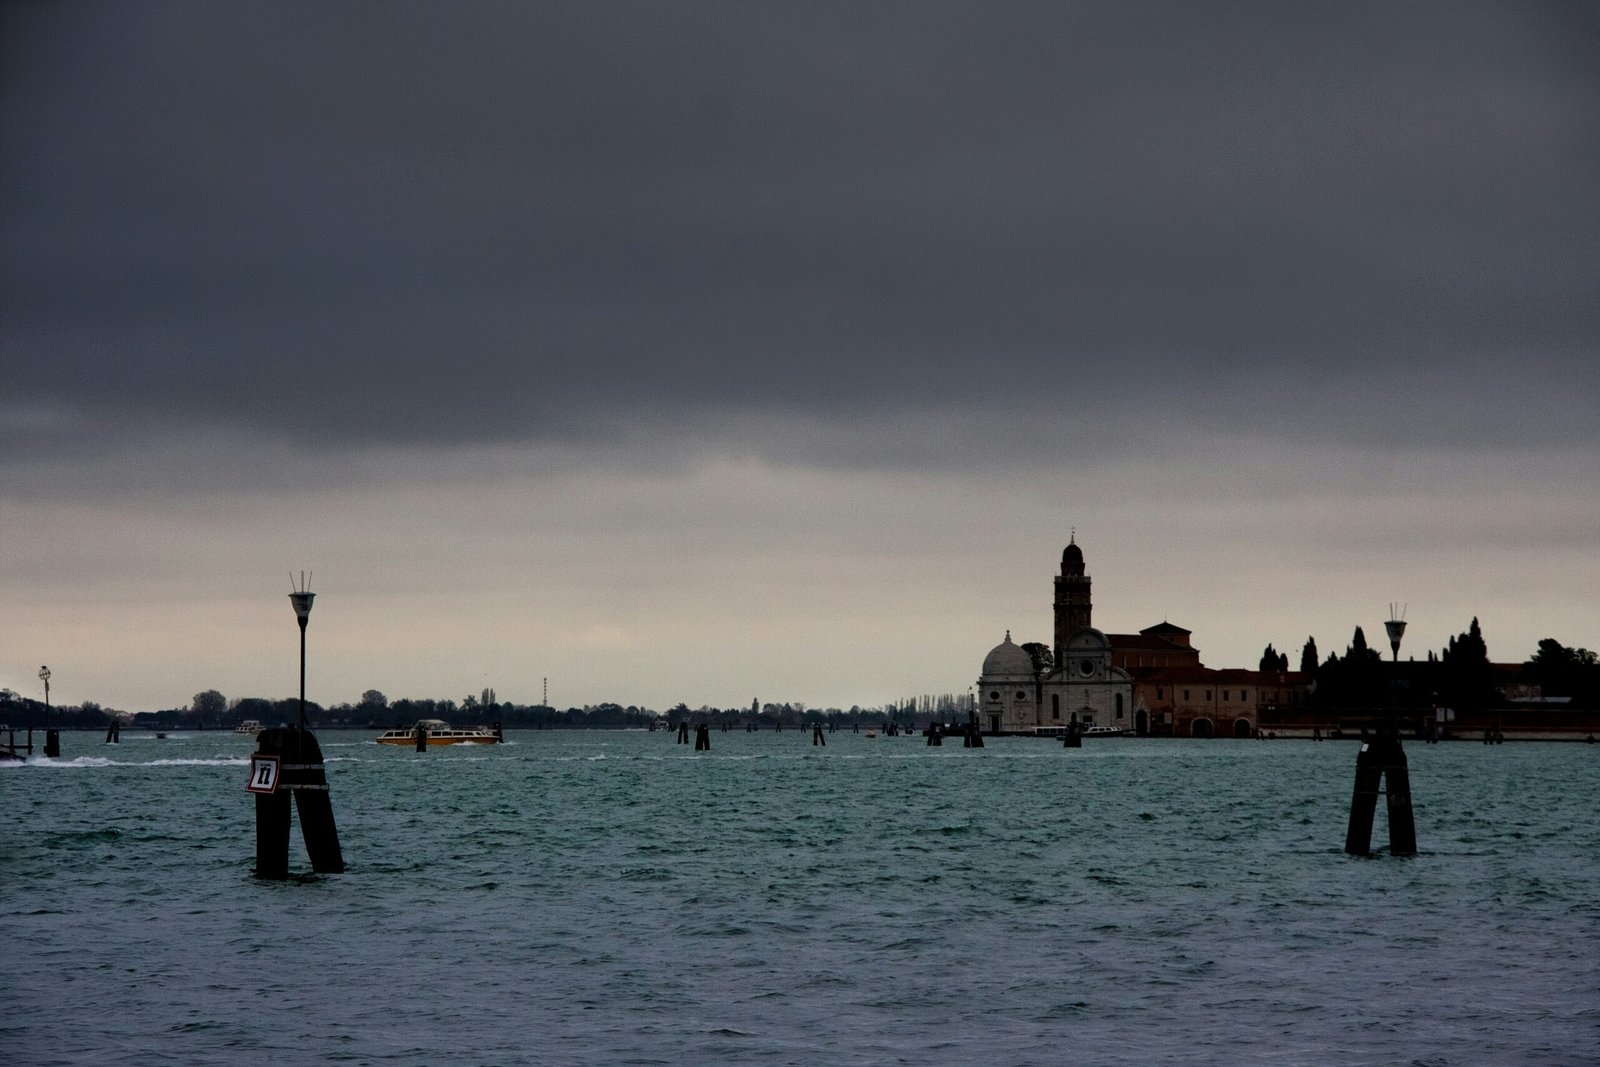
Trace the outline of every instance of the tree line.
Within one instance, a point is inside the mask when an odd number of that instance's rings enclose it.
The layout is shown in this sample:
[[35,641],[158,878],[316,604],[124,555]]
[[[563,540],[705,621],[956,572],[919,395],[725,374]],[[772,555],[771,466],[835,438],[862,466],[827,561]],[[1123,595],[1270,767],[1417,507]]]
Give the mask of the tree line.
[[[504,729],[639,728],[683,721],[741,728],[752,723],[762,729],[788,728],[872,726],[892,722],[954,721],[958,711],[963,717],[968,697],[951,694],[917,696],[875,707],[814,707],[802,702],[752,702],[749,706],[727,707],[676,705],[665,711],[610,702],[559,709],[545,704],[529,705],[499,700],[493,688],[460,699],[390,698],[377,689],[369,689],[355,702],[324,705],[308,700],[305,704],[307,722],[314,727],[385,729],[410,726],[420,719],[442,719],[456,725],[499,725]],[[188,706],[132,714],[133,726],[154,729],[230,730],[249,720],[268,726],[299,721],[299,698],[227,697],[215,688],[196,693]],[[75,706],[51,706],[48,725],[65,729],[104,729],[114,717],[126,720],[130,717],[91,701]],[[44,727],[45,704],[0,689],[0,725]]]
[[[1312,705],[1333,708],[1382,706],[1392,700],[1406,706],[1446,705],[1465,713],[1503,705],[1498,686],[1508,681],[1538,686],[1544,698],[1566,699],[1573,708],[1600,708],[1600,657],[1589,649],[1565,646],[1553,638],[1543,638],[1514,678],[1496,677],[1477,617],[1467,629],[1425,659],[1388,663],[1380,651],[1371,647],[1359,625],[1342,654],[1333,651],[1320,661],[1314,636],[1301,649],[1298,668],[1313,681]],[[640,706],[605,703],[560,709],[498,700],[493,688],[455,700],[406,698],[391,700],[379,690],[369,689],[355,702],[326,706],[306,701],[307,720],[316,726],[386,728],[410,725],[422,718],[437,718],[463,725],[500,725],[504,728],[646,728],[653,723],[688,721],[732,728],[752,723],[761,728],[825,726],[844,727],[965,721],[971,694],[924,694],[873,707],[812,707],[803,702],[760,702],[738,707],[689,706],[681,702],[664,712]],[[250,719],[270,726],[299,720],[299,699],[238,698],[231,701],[215,688],[196,693],[188,706],[133,714],[133,725],[158,729],[230,729]],[[126,721],[128,716],[93,701],[48,708],[49,725],[66,729],[103,729],[115,718]],[[0,726],[42,728],[46,723],[46,704],[0,688]],[[1258,666],[1263,672],[1288,672],[1289,657],[1268,644]],[[1023,645],[1043,672],[1052,667],[1050,648],[1036,642]]]
[[[1569,648],[1552,638],[1541,639],[1536,650],[1515,675],[1496,675],[1478,619],[1474,617],[1466,631],[1451,637],[1443,649],[1428,652],[1425,660],[1386,661],[1382,652],[1369,646],[1362,628],[1357,626],[1343,654],[1331,652],[1319,662],[1315,638],[1309,638],[1301,651],[1299,670],[1312,681],[1311,704],[1327,708],[1380,707],[1392,702],[1405,707],[1441,706],[1469,714],[1513,703],[1502,696],[1501,687],[1507,684],[1537,685],[1541,697],[1566,700],[1571,707],[1600,708],[1600,657],[1586,648]],[[1267,645],[1258,668],[1263,671],[1288,671],[1288,656]]]

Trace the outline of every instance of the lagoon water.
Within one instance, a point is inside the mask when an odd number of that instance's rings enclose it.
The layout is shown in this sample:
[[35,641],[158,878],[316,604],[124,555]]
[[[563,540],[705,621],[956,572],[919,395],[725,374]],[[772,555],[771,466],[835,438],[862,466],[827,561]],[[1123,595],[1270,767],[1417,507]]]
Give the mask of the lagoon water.
[[[317,1063],[386,1064],[1600,1064],[1600,745],[1409,745],[1420,856],[1352,859],[1341,852],[1357,750],[1350,742],[1093,740],[1077,751],[1046,741],[996,739],[980,750],[840,732],[818,749],[803,732],[712,734],[712,752],[696,754],[663,732],[512,732],[506,745],[415,752],[375,745],[371,733],[321,732],[347,873],[267,884],[253,879],[253,801],[244,790],[250,738],[228,734],[127,735],[118,747],[87,734],[63,734],[63,759],[0,768],[0,1060],[9,1065]],[[296,826],[291,867],[307,869]],[[1381,807],[1373,842],[1388,840]]]

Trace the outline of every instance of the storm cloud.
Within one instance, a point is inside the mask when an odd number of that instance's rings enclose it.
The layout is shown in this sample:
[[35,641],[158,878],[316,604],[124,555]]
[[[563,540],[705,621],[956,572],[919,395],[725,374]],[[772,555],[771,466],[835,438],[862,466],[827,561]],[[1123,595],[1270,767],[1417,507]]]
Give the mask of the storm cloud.
[[[118,529],[155,499],[186,514],[333,491],[380,526],[389,508],[474,491],[566,500],[570,515],[627,525],[601,501],[633,500],[667,561],[695,545],[693,508],[656,499],[651,485],[706,486],[706,471],[766,472],[750,498],[775,507],[785,485],[865,544],[934,510],[1008,497],[1028,519],[1011,550],[1047,561],[1075,514],[1125,529],[1161,514],[1235,545],[1254,537],[1193,510],[1268,507],[1256,520],[1281,531],[1332,499],[1360,501],[1341,514],[1444,521],[1441,500],[1477,499],[1547,517],[1501,534],[1466,519],[1465,542],[1554,540],[1585,559],[1600,453],[1600,17],[1592,4],[784,3],[10,3],[0,10],[0,482],[31,572],[62,574],[64,507]],[[766,558],[749,511],[719,492],[692,499],[748,534],[724,558]],[[416,566],[491,551],[475,543],[427,551],[432,534],[395,550]],[[859,578],[843,543],[812,562]],[[946,573],[966,548],[927,547]],[[1302,636],[1251,632],[1239,648]],[[516,520],[531,532],[549,513],[538,506]],[[24,601],[54,587],[16,579]]]
[[[76,420],[194,420],[330,442],[541,439],[703,410],[869,412],[1033,401],[1095,411],[1109,394],[1180,406],[1192,393],[1278,393],[1314,416],[1319,393],[1347,394],[1356,405],[1449,368],[1444,394],[1474,410],[1508,376],[1590,432],[1597,371],[1600,157],[1596,16],[1589,5],[1366,5],[1310,10],[1273,5],[613,5],[135,5],[7,5],[4,65],[5,339],[12,409],[48,408]],[[1411,412],[1433,434],[1452,425],[1426,403]]]

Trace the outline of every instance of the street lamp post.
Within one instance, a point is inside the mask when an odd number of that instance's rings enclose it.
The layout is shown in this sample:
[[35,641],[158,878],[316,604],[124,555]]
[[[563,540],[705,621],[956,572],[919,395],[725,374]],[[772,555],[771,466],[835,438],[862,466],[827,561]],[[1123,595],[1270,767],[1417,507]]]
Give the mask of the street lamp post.
[[1395,668],[1389,671],[1389,727],[1397,737],[1400,732],[1400,638],[1405,637],[1405,607],[1396,612],[1394,605],[1389,605],[1389,618],[1384,624],[1384,629],[1389,635],[1389,653]]
[[48,666],[41,666],[37,676],[42,680],[44,686],[45,706],[45,736],[44,755],[49,758],[58,758],[60,754],[59,741],[59,733],[50,727],[50,697],[49,693],[51,672]]
[[331,806],[323,756],[314,734],[307,728],[305,706],[306,629],[314,597],[309,588],[309,576],[302,572],[300,582],[290,595],[300,630],[300,689],[298,726],[272,727],[257,734],[257,751],[252,756],[249,791],[255,795],[257,834],[256,877],[287,878],[291,796],[299,813],[302,833],[313,870],[319,873],[342,873],[344,865]]
[[1384,623],[1390,643],[1394,662],[1398,662],[1398,651],[1407,623],[1403,618],[1392,618]]
[[1390,619],[1384,622],[1391,649],[1394,668],[1391,673],[1390,683],[1388,688],[1389,702],[1389,728],[1398,732],[1399,728],[1398,715],[1398,652],[1407,624],[1403,617],[1403,611],[1398,614],[1402,617],[1398,617],[1391,603]]
[[[1386,793],[1391,856],[1414,856],[1417,851],[1408,767],[1399,732],[1392,677],[1383,726],[1372,740],[1364,743],[1358,755],[1356,777],[1344,851],[1353,855],[1368,855],[1378,793]],[[1398,650],[1406,625],[1391,608],[1391,618],[1386,623],[1394,664],[1398,663]]]
[[[300,676],[298,724],[301,729],[306,728],[305,695],[306,631],[315,594],[309,591],[309,579],[302,573],[300,587],[289,595],[297,617],[300,634]],[[290,580],[293,584],[293,574]]]

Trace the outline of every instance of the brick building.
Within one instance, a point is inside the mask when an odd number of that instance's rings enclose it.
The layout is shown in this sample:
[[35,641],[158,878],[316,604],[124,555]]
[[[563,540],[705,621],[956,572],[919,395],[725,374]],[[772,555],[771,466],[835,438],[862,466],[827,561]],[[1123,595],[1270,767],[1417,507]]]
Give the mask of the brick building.
[[1133,634],[1106,634],[1091,626],[1090,580],[1074,536],[1063,554],[1061,574],[1055,579],[1053,668],[1037,675],[1029,655],[1007,635],[987,656],[978,683],[978,708],[982,727],[990,733],[1027,733],[1076,721],[1085,726],[1107,726],[1141,736],[1213,737],[1250,737],[1280,709],[1297,709],[1308,701],[1309,681],[1303,673],[1205,667],[1187,629],[1166,621]]

